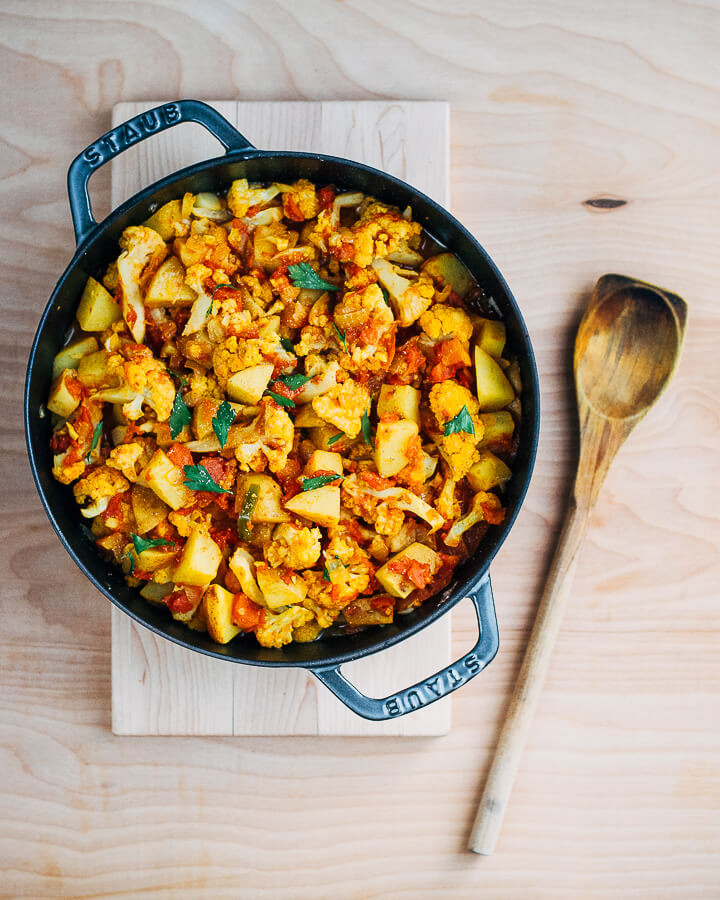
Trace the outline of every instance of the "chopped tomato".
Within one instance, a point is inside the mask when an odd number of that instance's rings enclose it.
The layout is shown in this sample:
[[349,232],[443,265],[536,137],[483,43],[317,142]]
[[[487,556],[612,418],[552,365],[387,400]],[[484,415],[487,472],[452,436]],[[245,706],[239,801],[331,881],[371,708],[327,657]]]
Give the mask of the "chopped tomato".
[[284,196],[284,211],[287,218],[299,222],[304,221],[305,218],[296,201],[293,194],[289,193]]
[[418,588],[423,588],[427,586],[432,579],[432,573],[429,564],[420,562],[407,555],[398,559],[392,560],[387,564],[387,568],[391,572],[401,575],[406,578]]
[[192,612],[199,604],[202,597],[203,589],[199,587],[190,585],[186,585],[179,589],[174,591],[165,598],[164,602],[171,612],[180,614]]
[[252,631],[265,622],[265,610],[249,598],[243,592],[234,594],[231,617],[233,624],[245,631]]
[[167,456],[174,465],[183,470],[184,466],[193,464],[192,454],[183,444],[175,442],[167,452]]
[[122,512],[122,505],[123,491],[114,495],[110,500],[105,510],[102,514],[103,521],[110,519],[122,521],[123,517]]
[[217,484],[221,484],[225,477],[225,463],[222,458],[215,456],[205,456],[200,460],[200,464],[207,470],[211,477]]
[[394,610],[394,598],[387,596],[383,596],[370,599],[369,604],[371,608],[381,613],[385,616],[389,616]]
[[439,383],[454,377],[458,370],[470,365],[469,355],[458,338],[454,337],[447,340],[438,342],[433,349],[435,364],[429,373],[429,381]]
[[394,483],[390,480],[381,476],[374,472],[367,470],[363,470],[360,474],[363,480],[374,490],[382,490],[388,488],[393,487]]
[[322,210],[326,210],[331,208],[335,199],[335,189],[331,186],[325,186],[319,190],[317,194],[319,205]]
[[53,434],[50,441],[50,448],[53,453],[60,453],[68,449],[72,442],[69,434],[65,431],[60,431]]
[[397,348],[391,365],[389,369],[388,383],[395,384],[410,384],[414,375],[424,370],[427,363],[424,355],[417,345],[416,339],[412,339],[401,346]]
[[210,534],[213,540],[217,543],[221,550],[228,548],[233,549],[238,545],[239,540],[236,528],[227,527],[218,529],[214,528],[210,528]]

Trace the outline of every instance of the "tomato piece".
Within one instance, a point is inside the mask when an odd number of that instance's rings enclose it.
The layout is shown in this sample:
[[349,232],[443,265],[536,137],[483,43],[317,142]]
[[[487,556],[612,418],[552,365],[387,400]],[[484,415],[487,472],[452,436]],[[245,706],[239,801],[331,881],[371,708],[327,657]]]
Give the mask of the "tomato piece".
[[363,470],[360,474],[363,480],[374,490],[382,490],[387,488],[394,487],[394,482],[388,479],[383,477],[376,473],[368,470]]
[[168,457],[174,465],[183,470],[184,466],[193,464],[192,454],[183,444],[175,442],[166,453]]
[[397,574],[401,575],[409,580],[418,588],[423,588],[428,585],[432,579],[432,573],[429,564],[420,562],[408,556],[393,560],[387,564],[388,570]]
[[234,594],[231,617],[233,624],[245,631],[252,631],[265,622],[265,610],[249,598],[243,592]]

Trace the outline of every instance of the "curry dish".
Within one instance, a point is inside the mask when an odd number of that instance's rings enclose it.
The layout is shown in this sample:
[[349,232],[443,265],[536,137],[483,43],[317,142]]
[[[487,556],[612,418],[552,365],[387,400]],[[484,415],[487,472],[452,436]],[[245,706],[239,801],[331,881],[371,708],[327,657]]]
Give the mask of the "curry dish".
[[225,194],[187,194],[158,208],[144,224],[123,230],[118,258],[85,285],[69,340],[55,358],[48,408],[53,414],[53,476],[71,489],[97,545],[149,602],[165,606],[174,618],[224,644],[251,631],[264,648],[313,640],[328,628],[338,632],[387,623],[445,587],[459,562],[474,552],[485,531],[504,520],[502,496],[516,449],[521,389],[518,362],[506,353],[504,324],[465,266],[431,239],[407,210],[392,208],[360,193],[343,193],[305,181],[259,186],[237,179]]

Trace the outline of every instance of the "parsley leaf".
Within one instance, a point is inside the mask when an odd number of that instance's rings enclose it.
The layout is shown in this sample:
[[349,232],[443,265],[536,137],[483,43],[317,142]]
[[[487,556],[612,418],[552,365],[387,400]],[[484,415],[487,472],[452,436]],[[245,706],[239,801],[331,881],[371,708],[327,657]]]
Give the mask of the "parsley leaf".
[[346,436],[342,432],[329,438],[327,442],[328,446],[333,444],[335,443],[344,437]]
[[294,353],[294,347],[292,342],[289,338],[283,337],[280,340],[282,346],[287,352]]
[[233,407],[224,399],[212,421],[212,426],[215,434],[220,444],[221,448],[225,447],[229,431],[236,418],[236,413]]
[[289,389],[294,390],[302,386],[312,379],[308,376],[297,373],[298,374],[282,375],[279,376],[278,380],[285,384]]
[[100,439],[102,430],[102,421],[97,423],[94,429],[92,441],[90,449],[86,457],[86,463],[90,463],[92,454],[96,448]]
[[330,579],[328,569],[326,565],[323,570],[323,581],[330,582]]
[[135,534],[130,533],[130,537],[133,543],[135,551],[138,555],[144,551],[151,548],[161,546],[174,546],[171,542],[164,539],[145,539]]
[[335,330],[343,345],[346,353],[348,353],[348,349],[347,346],[345,333],[338,328],[337,324],[333,323]]
[[445,436],[455,433],[465,432],[475,436],[475,427],[471,416],[466,406],[463,406],[457,415],[446,423],[444,432]]
[[268,389],[264,392],[274,399],[278,403],[283,406],[290,408],[295,408],[296,404],[292,399],[276,393]]
[[185,426],[190,425],[192,417],[190,411],[185,403],[181,393],[182,383],[177,391],[173,405],[172,411],[168,421],[170,428],[171,437],[174,439],[182,430]]
[[384,301],[388,306],[389,304],[389,294],[387,290],[381,285],[381,289],[383,296]]
[[341,288],[322,279],[309,263],[303,262],[286,267],[288,274],[294,286],[306,289],[328,291],[337,291]]
[[371,426],[367,408],[363,415],[361,425],[363,439],[366,445],[372,447],[374,446]]
[[185,479],[183,485],[193,490],[208,491],[218,493],[232,493],[232,491],[223,488],[215,482],[206,468],[198,463],[194,465],[184,466]]
[[306,478],[302,481],[301,486],[302,492],[316,489],[336,481],[342,477],[339,475],[334,474],[332,475],[322,475]]
[[125,558],[129,559],[129,570],[128,574],[132,576],[134,575],[135,564],[135,560],[129,550],[125,554]]

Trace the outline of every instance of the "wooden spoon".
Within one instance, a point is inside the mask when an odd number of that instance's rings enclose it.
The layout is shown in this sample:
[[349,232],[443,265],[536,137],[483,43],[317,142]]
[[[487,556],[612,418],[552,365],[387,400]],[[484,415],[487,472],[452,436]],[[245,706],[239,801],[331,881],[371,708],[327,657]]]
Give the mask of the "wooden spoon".
[[598,281],[575,338],[574,371],[580,426],[580,454],[574,489],[532,631],[474,823],[468,848],[479,855],[491,855],[494,849],[526,739],[551,658],[591,510],[610,465],[626,438],[666,388],[678,361],[685,330],[687,306],[680,297],[653,285],[617,275],[605,275]]

